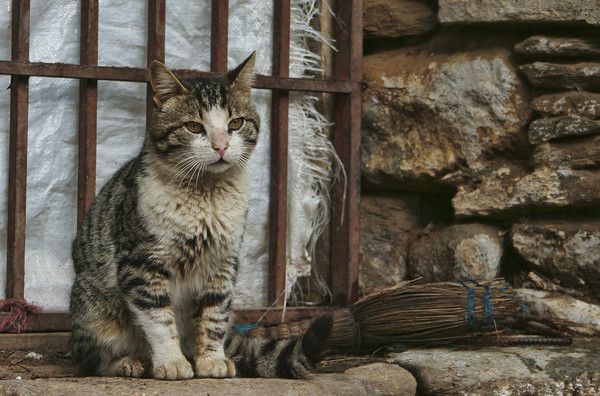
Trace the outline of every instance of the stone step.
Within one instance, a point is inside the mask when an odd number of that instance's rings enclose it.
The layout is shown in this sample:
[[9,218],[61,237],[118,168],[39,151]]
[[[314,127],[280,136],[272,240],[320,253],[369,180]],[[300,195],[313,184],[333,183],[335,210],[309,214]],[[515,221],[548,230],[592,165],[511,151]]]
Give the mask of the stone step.
[[538,36],[533,36],[515,45],[514,49],[517,54],[528,57],[545,58],[568,57],[596,57],[600,56],[600,40],[596,39],[573,38]]
[[519,70],[525,75],[532,85],[539,88],[552,89],[567,89],[590,90],[596,90],[600,89],[600,63],[588,62],[583,62],[571,64],[563,64],[544,62],[536,62],[519,66]]
[[577,116],[561,116],[557,117],[543,118],[535,120],[530,124],[528,131],[529,140],[531,144],[538,144],[547,141],[572,136],[585,136],[600,133],[600,120],[593,120],[588,118]]
[[400,353],[389,355],[391,361],[405,367],[415,375],[419,384],[419,393],[425,395],[595,395],[600,386],[600,375],[599,364],[600,344],[597,339],[578,339],[570,346],[553,347],[545,346],[467,348],[463,347],[410,350]]
[[536,98],[531,102],[531,108],[545,116],[575,115],[595,119],[600,118],[600,94],[587,92],[563,92],[565,93],[543,95]]
[[10,379],[0,380],[0,395],[38,395],[42,394],[46,396],[83,395],[89,396],[98,395],[250,395],[354,395],[414,395],[416,391],[416,382],[410,373],[397,365],[384,363],[374,363],[349,369],[343,373],[327,374],[317,374],[313,379],[303,380],[270,379],[252,378],[210,379],[196,379],[177,381],[163,381],[159,380],[101,377],[59,378],[44,378],[32,379],[14,376]]

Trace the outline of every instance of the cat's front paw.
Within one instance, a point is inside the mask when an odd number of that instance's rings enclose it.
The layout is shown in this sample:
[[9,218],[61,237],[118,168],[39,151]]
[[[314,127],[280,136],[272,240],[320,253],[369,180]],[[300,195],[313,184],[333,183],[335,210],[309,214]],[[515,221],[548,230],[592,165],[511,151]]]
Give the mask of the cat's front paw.
[[182,356],[178,358],[161,362],[160,361],[153,365],[152,373],[152,377],[156,379],[173,380],[188,379],[193,378],[194,372],[190,363]]
[[230,360],[226,358],[197,358],[195,361],[195,376],[202,378],[228,378],[236,376],[236,371],[234,363]]

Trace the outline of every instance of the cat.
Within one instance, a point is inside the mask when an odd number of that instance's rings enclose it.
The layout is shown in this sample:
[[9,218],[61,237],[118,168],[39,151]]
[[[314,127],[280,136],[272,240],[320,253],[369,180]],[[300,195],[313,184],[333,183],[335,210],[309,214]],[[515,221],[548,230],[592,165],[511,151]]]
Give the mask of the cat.
[[247,161],[257,142],[260,120],[251,96],[255,59],[253,55],[222,77],[181,80],[160,62],[154,61],[149,69],[154,102],[151,123],[140,154],[121,168],[102,188],[85,218],[73,243],[72,254],[76,274],[71,293],[70,308],[72,320],[72,356],[84,374],[111,376],[150,377],[170,380],[197,377],[232,377],[236,375],[270,377],[307,378],[331,330],[331,317],[319,317],[301,339],[285,341],[260,340],[236,334],[230,330],[232,295],[238,271],[238,250],[243,234],[243,226],[249,203],[249,193]]

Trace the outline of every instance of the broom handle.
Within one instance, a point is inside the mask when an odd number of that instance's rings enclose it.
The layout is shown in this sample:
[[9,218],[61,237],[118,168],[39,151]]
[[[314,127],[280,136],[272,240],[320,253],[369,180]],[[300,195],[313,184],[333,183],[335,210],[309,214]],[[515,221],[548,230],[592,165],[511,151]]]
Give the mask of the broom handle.
[[573,341],[571,337],[555,337],[533,336],[493,336],[482,336],[475,339],[474,344],[481,346],[511,346],[552,345],[570,345]]

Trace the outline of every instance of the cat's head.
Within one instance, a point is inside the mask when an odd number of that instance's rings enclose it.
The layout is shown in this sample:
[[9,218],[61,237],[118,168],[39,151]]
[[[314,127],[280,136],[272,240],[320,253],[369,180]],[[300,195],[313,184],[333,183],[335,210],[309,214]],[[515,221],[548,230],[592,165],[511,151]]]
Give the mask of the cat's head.
[[171,71],[158,61],[151,62],[150,72],[154,103],[154,107],[149,137],[147,143],[158,161],[170,168],[176,178],[184,178],[205,172],[220,173],[232,168],[244,166],[257,142],[260,121],[251,96],[251,87],[254,73],[255,53],[223,77],[180,80]]

